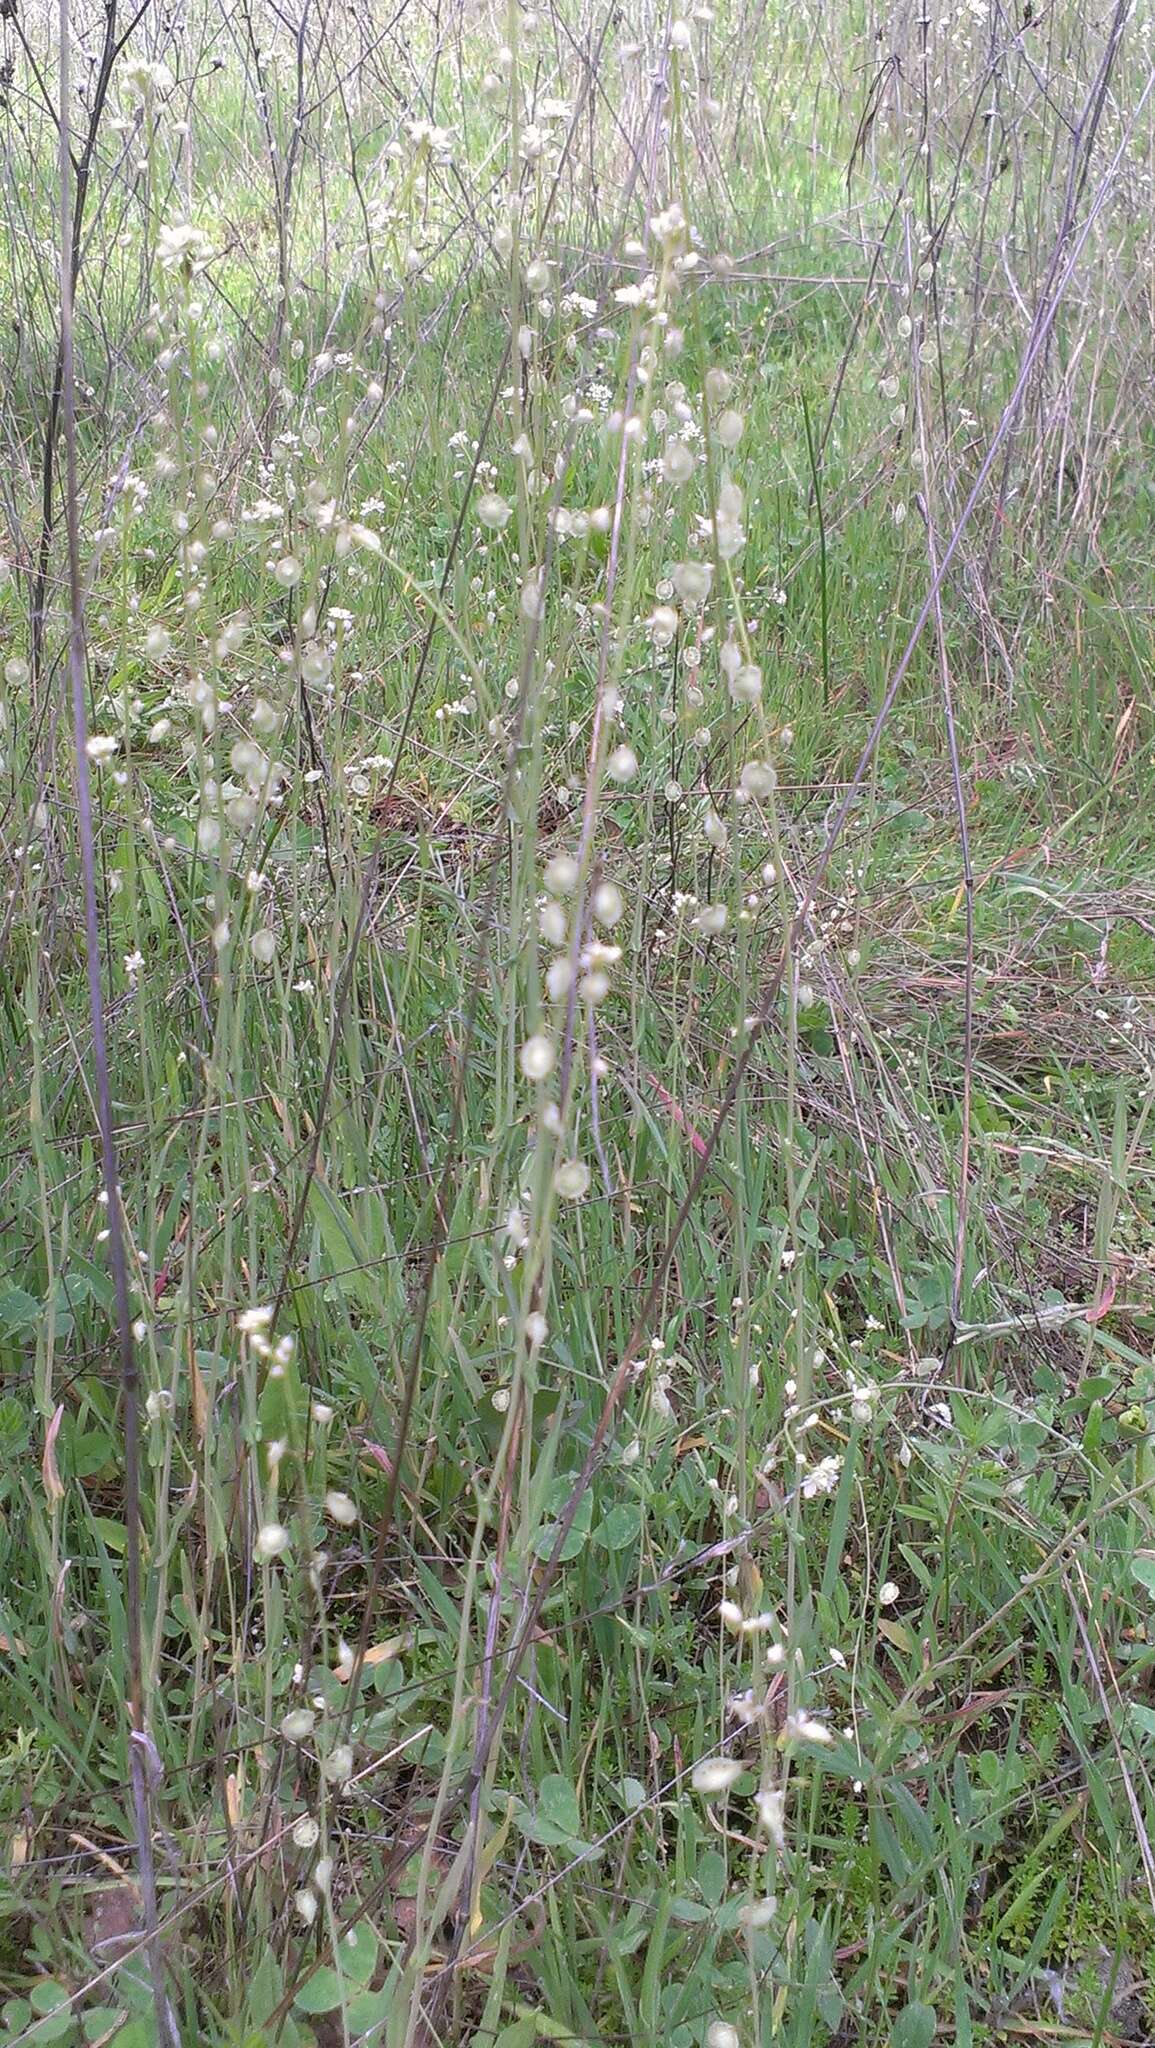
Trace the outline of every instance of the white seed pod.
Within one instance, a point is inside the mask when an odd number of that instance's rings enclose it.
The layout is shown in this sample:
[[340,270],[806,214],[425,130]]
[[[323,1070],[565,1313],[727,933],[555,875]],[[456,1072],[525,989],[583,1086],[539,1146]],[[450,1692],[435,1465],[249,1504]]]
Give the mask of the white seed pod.
[[763,690],[763,677],[761,667],[753,663],[743,663],[729,679],[729,691],[732,701],[736,704],[748,705],[760,701]]
[[625,906],[621,891],[616,884],[610,881],[603,881],[594,892],[593,903],[594,915],[601,924],[612,929],[620,920],[624,914]]
[[736,1758],[715,1757],[699,1762],[694,1768],[691,1779],[693,1789],[708,1798],[719,1797],[728,1792],[743,1774],[744,1764]]
[[545,1079],[553,1069],[556,1059],[555,1049],[551,1040],[543,1033],[534,1033],[521,1047],[519,1061],[522,1073],[526,1079],[537,1082]]
[[576,1159],[572,1159],[559,1164],[554,1175],[554,1187],[558,1195],[566,1199],[581,1199],[586,1193],[590,1183],[590,1169],[584,1162]]
[[673,571],[673,583],[680,597],[688,606],[697,607],[704,603],[709,596],[714,565],[708,561],[686,561],[676,565]]
[[667,483],[678,486],[685,484],[694,474],[695,458],[690,448],[684,442],[672,437],[666,444],[661,460],[663,478]]
[[757,798],[769,796],[777,786],[777,773],[772,763],[765,761],[750,761],[743,767],[740,777],[740,787],[747,795]]

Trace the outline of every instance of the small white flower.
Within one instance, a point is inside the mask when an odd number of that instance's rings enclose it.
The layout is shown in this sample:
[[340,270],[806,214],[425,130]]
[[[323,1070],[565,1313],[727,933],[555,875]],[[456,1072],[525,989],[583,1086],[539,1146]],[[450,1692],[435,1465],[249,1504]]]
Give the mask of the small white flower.
[[609,757],[607,764],[608,771],[612,779],[624,784],[637,776],[638,768],[637,756],[632,748],[623,744],[614,750]]
[[103,735],[91,735],[86,742],[85,751],[89,760],[98,765],[102,764],[112,759],[118,751],[119,741],[115,736]]
[[872,1382],[857,1383],[852,1381],[850,1386],[851,1400],[851,1413],[853,1421],[861,1426],[866,1426],[871,1422],[878,1397],[878,1387]]
[[805,1499],[812,1499],[820,1496],[833,1494],[837,1488],[842,1468],[842,1458],[832,1455],[822,1459],[807,1472],[802,1481],[802,1494]]
[[880,1587],[878,1595],[878,1603],[880,1607],[888,1607],[896,1603],[900,1597],[900,1589],[894,1581],[887,1581]]
[[422,153],[427,150],[436,160],[445,161],[451,148],[452,129],[436,125],[423,118],[414,118],[406,122],[406,132],[416,151]]
[[281,1523],[265,1523],[259,1530],[254,1547],[254,1552],[258,1561],[268,1561],[280,1556],[288,1549],[291,1540],[289,1531]]
[[285,1739],[294,1743],[303,1743],[312,1733],[316,1724],[316,1716],[313,1710],[306,1708],[293,1709],[285,1715],[281,1723],[281,1732]]
[[741,414],[731,408],[723,411],[715,423],[714,431],[719,442],[726,450],[731,451],[737,447],[743,435],[745,423]]
[[162,225],[158,236],[156,255],[161,268],[167,271],[182,269],[190,274],[202,269],[211,257],[211,248],[207,237],[203,231],[188,223]]
[[296,1847],[306,1850],[313,1849],[320,1837],[320,1826],[316,1819],[309,1815],[303,1815],[295,1823],[292,1830],[292,1839]]
[[339,1784],[347,1783],[352,1776],[354,1765],[354,1754],[351,1745],[344,1743],[336,1745],[322,1763],[322,1773],[329,1782]]
[[173,84],[173,75],[164,63],[140,58],[130,64],[123,76],[123,83],[127,94],[143,100],[151,94],[161,94],[170,90]]
[[357,1521],[357,1509],[355,1503],[346,1493],[334,1489],[325,1493],[324,1502],[325,1511],[331,1520],[343,1526],[351,1526]]
[[740,2048],[740,2037],[737,2030],[730,2024],[721,2020],[713,2020],[708,2027],[706,2034],[706,2048]]
[[299,1917],[306,1927],[310,1927],[316,1919],[318,1908],[318,1898],[312,1890],[300,1889],[294,1893],[294,1906]]
[[499,532],[503,531],[512,516],[512,508],[506,500],[495,491],[484,492],[477,502],[476,511],[479,523],[490,531]]
[[248,1308],[240,1312],[237,1318],[237,1329],[239,1334],[246,1336],[263,1334],[272,1322],[273,1310],[272,1305],[261,1305]]
[[680,204],[674,201],[665,209],[650,217],[650,230],[657,239],[665,243],[676,242],[685,229],[686,223],[684,211]]

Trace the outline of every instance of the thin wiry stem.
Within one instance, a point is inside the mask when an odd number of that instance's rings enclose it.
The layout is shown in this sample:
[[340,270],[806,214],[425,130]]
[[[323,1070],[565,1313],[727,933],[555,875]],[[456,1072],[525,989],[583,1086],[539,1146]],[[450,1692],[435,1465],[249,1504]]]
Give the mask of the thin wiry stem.
[[[433,1195],[436,1222],[427,1247],[415,1327],[395,1435],[395,1450],[364,1600],[362,1624],[344,1709],[346,1729],[352,1723],[388,1534],[396,1505],[436,1268],[445,1247],[449,1200],[456,1171],[457,1147],[463,1108],[462,1094],[497,901],[497,841],[504,831],[536,647],[536,633],[528,637],[517,716],[510,740],[498,822],[463,1034],[461,1078],[455,1091],[442,1174]],[[371,907],[373,875],[370,869],[363,885],[343,978],[335,1001],[333,1030],[305,1178],[292,1223],[273,1318],[275,1324],[290,1288],[292,1269],[318,1161],[357,957]],[[510,357],[511,343],[507,336],[442,573],[440,595],[447,593],[463,535],[478,473],[484,457]],[[385,793],[386,801],[393,794],[415,715],[440,616],[435,608],[423,640]],[[547,203],[546,218],[558,191],[569,145],[567,139]],[[542,575],[542,589],[548,585],[553,529]],[[608,31],[611,16],[606,14],[598,47]],[[577,116],[569,129],[569,140],[577,131]]]
[[149,1781],[160,1765],[147,1728],[143,1700],[139,1370],[133,1332],[106,1038],[97,893],[94,812],[88,745],[85,602],[81,568],[74,356],[74,231],[70,107],[70,0],[60,0],[60,152],[60,411],[64,448],[64,510],[67,541],[69,612],[68,663],[75,748],[78,835],[80,843],[94,1087],[107,1209],[109,1259],[113,1277],[122,1397],[126,1555],[125,1623],[130,1717],[129,1764],[138,1841],[138,1861],[148,1955],[159,2039],[166,2044],[178,2042],[167,1994],[157,1928],[157,1899],[151,1835]]
[[[962,1099],[951,1304],[952,1322],[960,1323],[969,1208],[974,1052],[975,964],[974,876],[954,706],[954,695],[942,603],[938,536],[931,486],[932,471],[919,366],[920,335],[916,328],[911,340],[912,386],[916,431],[927,489],[917,497],[925,524],[934,603],[935,645],[951,774],[952,793],[957,822],[964,902],[965,934]],[[907,276],[913,286],[914,267],[908,219],[906,227]]]
[[1111,189],[1138,120],[1155,86],[1152,70],[1067,259],[1059,269],[1027,345],[1016,382],[943,554],[903,651],[895,667],[852,776],[833,819],[792,926],[790,937],[767,981],[756,1017],[735,1062],[711,1127],[637,1313],[573,1488],[556,1523],[555,1539],[527,1605],[520,1633],[511,1651],[506,1677],[491,1719],[489,1744],[479,1747],[474,1772],[483,1771],[494,1732],[500,1727],[527,1651],[533,1639],[581,1503],[599,1463],[611,1427],[663,1291],[683,1231],[696,1202],[738,1098],[755,1047],[774,1014],[791,946],[801,939],[832,857],[866,778],[880,740],[958,550],[1002,450],[1012,434],[1025,395],[1086,242]]

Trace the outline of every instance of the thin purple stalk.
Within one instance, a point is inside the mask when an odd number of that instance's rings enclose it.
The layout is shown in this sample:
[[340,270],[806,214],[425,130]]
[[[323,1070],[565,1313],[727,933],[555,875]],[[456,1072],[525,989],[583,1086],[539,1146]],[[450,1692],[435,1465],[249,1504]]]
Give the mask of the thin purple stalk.
[[126,1546],[125,1620],[130,1726],[128,1749],[146,1942],[159,2038],[167,2047],[179,2043],[167,1995],[157,1928],[157,1901],[150,1818],[149,1779],[159,1767],[144,1716],[141,1605],[141,1533],[138,1363],[134,1338],[112,1109],[101,966],[93,800],[88,745],[86,626],[80,547],[74,351],[74,282],[70,90],[70,0],[59,0],[60,64],[60,403],[65,465],[64,509],[67,544],[69,617],[68,662],[73,725],[93,1074],[107,1212],[109,1260],[113,1278],[122,1396]]

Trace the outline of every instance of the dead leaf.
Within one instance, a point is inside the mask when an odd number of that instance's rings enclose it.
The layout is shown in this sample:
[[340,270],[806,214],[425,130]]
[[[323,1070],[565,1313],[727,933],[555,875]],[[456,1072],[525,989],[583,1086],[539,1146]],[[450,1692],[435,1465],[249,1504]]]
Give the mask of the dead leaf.
[[1102,1321],[1109,1312],[1114,1302],[1117,1290],[1117,1275],[1113,1271],[1098,1301],[1084,1311],[1084,1318],[1088,1323],[1096,1324]]
[[85,1929],[86,1945],[94,1960],[105,1961],[125,1947],[136,1942],[141,1934],[141,1909],[135,1885],[128,1883],[113,1883],[98,1892],[87,1916]]
[[[403,1634],[367,1647],[363,1661],[364,1668],[372,1667],[391,1661],[412,1646],[413,1638],[411,1634]],[[343,1659],[334,1669],[334,1674],[341,1683],[346,1683],[352,1672],[352,1662],[346,1663]]]
[[194,1353],[190,1361],[191,1402],[194,1428],[198,1441],[203,1443],[207,1430],[209,1415],[208,1395],[204,1379],[197,1364]]
[[701,1158],[708,1156],[709,1148],[706,1141],[690,1122],[685,1112],[672,1096],[652,1074],[646,1074],[645,1078],[674,1121],[687,1137],[695,1153]]
[[909,1654],[914,1648],[914,1639],[909,1629],[902,1623],[880,1618],[878,1625],[879,1633],[902,1652]]
[[57,1407],[47,1428],[41,1466],[45,1495],[50,1505],[55,1506],[64,1499],[65,1491],[60,1476],[55,1453],[56,1440],[62,1423],[64,1408],[62,1402]]

